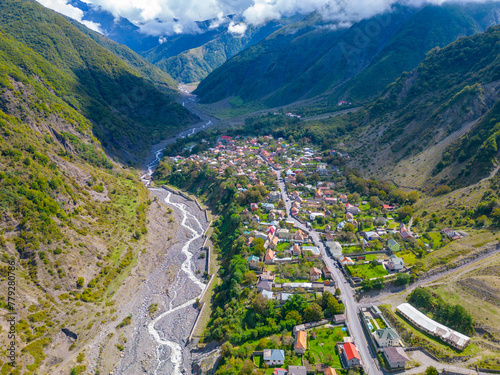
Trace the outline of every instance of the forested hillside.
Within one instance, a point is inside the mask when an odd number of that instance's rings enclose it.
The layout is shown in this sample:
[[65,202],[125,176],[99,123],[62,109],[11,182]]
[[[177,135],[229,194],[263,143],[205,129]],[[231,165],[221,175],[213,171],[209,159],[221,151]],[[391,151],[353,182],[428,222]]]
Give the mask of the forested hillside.
[[[7,0],[0,3],[0,28],[35,53],[27,58],[27,52],[10,46],[11,50],[1,53],[5,63],[15,67],[24,66],[24,72],[29,76],[38,76],[42,82],[52,86],[56,96],[78,111],[92,122],[92,132],[102,143],[107,150],[125,159],[133,160],[134,154],[146,150],[149,146],[177,128],[188,124],[193,118],[191,114],[174,101],[172,97],[143,77],[139,71],[131,67],[78,30],[65,18],[52,11],[46,9],[34,1]],[[3,77],[9,74],[4,70]]]
[[[102,323],[116,318],[110,299],[119,289],[143,248],[147,226],[146,218],[149,196],[137,174],[113,161],[106,153],[112,153],[120,159],[135,161],[154,142],[189,122],[193,118],[166,93],[167,76],[160,85],[153,83],[155,70],[138,72],[142,68],[150,68],[138,59],[134,68],[94,42],[63,17],[33,1],[8,0],[0,3],[0,279],[2,290],[8,291],[8,275],[15,279],[15,294],[16,336],[17,367],[13,368],[6,362],[0,363],[0,374],[54,374],[56,368],[84,370],[88,362],[79,349],[97,334]],[[3,343],[9,342],[6,326],[2,326],[0,337]],[[2,294],[0,307],[5,315],[8,311],[7,300]],[[15,272],[9,271],[9,265],[15,267]]]
[[[423,173],[428,189],[445,182],[457,187],[476,182],[490,173],[495,165],[498,155],[497,140],[500,134],[498,130],[500,75],[500,26],[494,26],[483,33],[466,38],[462,38],[442,49],[436,48],[429,52],[425,60],[412,72],[404,74],[381,95],[371,108],[368,120],[372,125],[364,137],[370,138],[372,142],[361,150],[359,155],[364,155],[364,167],[375,166],[390,168],[391,163],[410,158],[414,161],[427,159],[419,173]],[[376,156],[370,163],[367,158],[371,155]]]
[[287,104],[307,98],[317,98],[333,106],[338,100],[363,101],[374,97],[402,73],[414,69],[429,50],[437,46],[443,47],[459,37],[473,34],[482,31],[492,24],[498,23],[498,4],[490,4],[429,6],[418,8],[397,6],[392,12],[359,22],[348,28],[326,23],[313,14],[302,21],[288,26],[276,32],[257,45],[247,49],[230,60],[203,80],[196,91],[203,103],[211,103],[230,98],[234,105],[245,106],[257,103],[272,107]]

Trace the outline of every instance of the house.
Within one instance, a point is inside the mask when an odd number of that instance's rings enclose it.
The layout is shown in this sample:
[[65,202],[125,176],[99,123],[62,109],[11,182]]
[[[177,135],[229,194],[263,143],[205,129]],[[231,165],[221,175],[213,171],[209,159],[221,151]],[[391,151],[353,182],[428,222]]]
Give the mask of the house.
[[346,203],[348,202],[347,195],[343,194],[341,194],[340,197],[340,199],[342,203]]
[[388,347],[383,349],[383,352],[391,369],[396,369],[400,368],[404,370],[406,362],[410,361],[409,357],[406,354],[402,347]]
[[323,269],[323,272],[326,278],[332,279],[332,273],[329,267],[327,266],[326,265]]
[[347,342],[349,343],[344,343],[342,346],[342,355],[344,360],[347,367],[351,367],[360,366],[361,364],[361,360],[358,352],[357,349],[353,343]]
[[348,212],[346,214],[346,219],[348,222],[352,222],[354,219],[354,217],[352,213]]
[[389,327],[385,327],[387,328],[375,330],[373,333],[374,338],[377,343],[378,347],[383,348],[387,347],[400,346],[400,337],[394,329]]
[[265,265],[266,264],[270,264],[274,263],[275,253],[273,250],[269,249],[267,249],[264,260]]
[[276,247],[279,242],[279,238],[276,236],[274,236],[269,243],[268,247],[271,249],[277,248]]
[[281,304],[285,303],[288,299],[292,297],[293,295],[292,293],[280,292],[278,296],[278,299]]
[[283,365],[285,360],[285,354],[284,350],[272,349],[264,349],[263,352],[263,359],[265,363],[269,366]]
[[350,213],[354,215],[357,215],[361,213],[361,211],[358,207],[348,204],[346,204],[346,212]]
[[273,292],[271,291],[266,290],[262,290],[261,292],[262,296],[269,300],[271,300],[273,297]]
[[384,211],[388,211],[390,212],[394,211],[395,207],[396,206],[389,205],[385,205],[385,203],[382,207],[382,208]]
[[379,239],[380,237],[377,232],[371,231],[366,231],[368,232],[363,232],[364,237],[369,241]]
[[295,244],[292,248],[292,255],[296,256],[300,256],[301,254],[301,247],[299,245]]
[[252,256],[249,256],[247,261],[248,261],[249,268],[256,269],[258,268],[258,263],[260,262],[260,258],[254,255],[250,255]]
[[309,217],[310,220],[313,221],[317,218],[315,217],[324,217],[325,215],[324,213],[320,212],[314,212],[310,214]]
[[267,227],[266,232],[268,235],[269,233],[274,234],[276,231],[276,227],[273,225],[271,225]]
[[274,370],[273,375],[287,375],[287,371],[286,369],[278,368],[274,368]]
[[257,211],[259,208],[257,203],[252,203],[250,204],[251,210],[252,211]]
[[270,191],[268,198],[269,196],[269,201],[272,202],[276,201],[280,199],[280,193],[276,191],[272,191],[271,193]]
[[324,370],[324,375],[337,375],[337,374],[335,370],[336,369],[334,369],[330,367],[329,367]]
[[344,256],[341,260],[340,258],[340,263],[345,266],[351,266],[355,264],[353,260],[351,258]]
[[263,205],[262,203],[262,208],[267,211],[270,211],[275,209],[275,208],[274,204],[270,203],[264,203]]
[[264,280],[274,282],[275,278],[275,274],[273,272],[265,270],[260,276],[260,280]]
[[254,236],[257,238],[259,238],[265,241],[267,238],[267,234],[264,234],[266,233],[256,231],[255,233],[254,231]]
[[279,238],[283,240],[287,240],[292,238],[292,235],[288,229],[286,229],[282,228],[277,230],[276,234],[278,237]]
[[311,267],[309,271],[309,274],[311,281],[317,281],[322,275],[322,271],[319,269],[315,267]]
[[297,331],[295,335],[295,339],[294,350],[296,354],[301,354],[303,355],[307,349],[307,333],[304,331],[300,330],[298,331]]
[[309,253],[309,256],[316,258],[320,257],[321,253],[319,248],[315,246],[302,246],[302,252],[305,252]]
[[288,375],[307,375],[307,370],[305,366],[289,366],[288,369]]
[[333,320],[335,324],[341,324],[346,322],[346,318],[344,314],[337,314],[333,316]]
[[405,240],[405,241],[413,238],[413,235],[405,229],[402,229],[400,232],[401,237]]
[[299,244],[303,244],[307,238],[308,237],[303,231],[299,229],[295,234],[293,237],[294,243]]
[[396,255],[392,255],[389,257],[389,261],[386,264],[386,268],[390,271],[400,271],[404,269],[405,267],[405,265],[403,259],[400,258],[395,256]]
[[271,291],[272,291],[273,283],[270,281],[265,281],[267,280],[262,281],[262,279],[257,285],[257,291],[260,292],[264,290]]
[[330,252],[332,256],[336,259],[342,257],[342,247],[340,243],[336,241],[328,241],[327,240],[326,245]]
[[389,239],[388,244],[388,248],[394,253],[400,251],[400,245],[393,239]]
[[252,221],[257,223],[260,222],[260,217],[258,215],[254,215],[252,218]]

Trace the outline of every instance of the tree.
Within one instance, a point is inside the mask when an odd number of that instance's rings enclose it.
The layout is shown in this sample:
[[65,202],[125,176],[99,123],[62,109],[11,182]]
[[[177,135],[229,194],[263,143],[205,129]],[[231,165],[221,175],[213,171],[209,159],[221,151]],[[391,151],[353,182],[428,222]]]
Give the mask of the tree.
[[265,298],[262,294],[258,294],[254,299],[252,303],[252,308],[258,313],[262,315],[264,315],[267,307],[267,298]]
[[82,288],[85,282],[85,279],[83,277],[79,277],[77,280],[76,284],[78,288]]
[[370,207],[372,208],[376,208],[380,207],[382,203],[378,196],[374,196],[370,197]]
[[341,295],[341,291],[340,288],[336,288],[335,294],[336,296],[340,296]]
[[425,375],[438,375],[438,370],[433,366],[429,366],[425,371]]
[[410,283],[410,275],[409,275],[405,273],[398,273],[398,274],[395,281],[395,285],[402,286],[402,285],[406,285]]
[[298,325],[302,323],[302,318],[300,314],[295,310],[291,310],[293,311],[289,311],[286,315],[285,320],[293,320],[295,321],[295,325]]
[[380,277],[378,278],[376,278],[373,283],[373,288],[379,290],[383,289],[385,285],[384,278]]
[[305,322],[309,322],[323,320],[324,316],[323,312],[320,306],[316,303],[312,303],[305,308],[303,316]]
[[296,180],[298,183],[302,183],[303,184],[307,182],[307,179],[305,175],[301,173],[298,173],[296,176]]
[[246,285],[252,285],[256,283],[257,281],[257,277],[254,271],[249,271],[245,273],[243,277],[243,284]]
[[419,197],[419,193],[416,191],[410,191],[412,192],[408,193],[407,200],[412,204],[416,203],[418,201]]
[[401,220],[405,219],[407,217],[411,217],[413,214],[413,210],[411,206],[407,205],[406,205],[402,207],[397,211],[398,215],[398,219]]
[[222,345],[221,352],[222,357],[226,358],[231,356],[232,351],[233,347],[231,343],[230,342],[226,342]]

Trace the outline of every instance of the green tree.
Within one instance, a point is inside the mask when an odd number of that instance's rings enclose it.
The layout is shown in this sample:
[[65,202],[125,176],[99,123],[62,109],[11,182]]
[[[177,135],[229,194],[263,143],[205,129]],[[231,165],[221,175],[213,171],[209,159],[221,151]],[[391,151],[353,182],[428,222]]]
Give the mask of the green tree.
[[290,311],[286,314],[285,320],[293,320],[295,321],[295,325],[298,325],[302,323],[302,318],[298,311],[294,310]]
[[320,306],[316,303],[312,303],[306,307],[303,314],[304,320],[306,322],[318,321],[323,319],[324,318],[324,314]]
[[225,342],[222,346],[221,350],[221,354],[223,358],[227,358],[231,356],[233,348],[232,344],[229,342]]
[[78,288],[82,288],[85,282],[85,279],[83,277],[79,277],[77,280],[76,284]]
[[429,366],[425,371],[425,375],[438,375],[438,370],[433,366]]
[[398,273],[397,277],[396,275],[395,285],[402,286],[402,285],[406,285],[410,283],[410,275],[409,275],[405,273]]

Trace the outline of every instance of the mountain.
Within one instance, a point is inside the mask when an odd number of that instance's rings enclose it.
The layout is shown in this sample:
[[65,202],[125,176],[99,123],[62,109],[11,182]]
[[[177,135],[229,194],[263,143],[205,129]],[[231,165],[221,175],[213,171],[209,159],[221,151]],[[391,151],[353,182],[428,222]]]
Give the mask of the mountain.
[[[140,71],[140,63],[128,65],[117,56],[96,43],[89,37],[76,28],[65,18],[33,1],[6,0],[0,3],[0,28],[5,32],[35,52],[38,63],[33,60],[24,61],[25,54],[17,55],[14,65],[25,65],[25,74],[36,75],[53,88],[57,97],[77,110],[92,123],[92,132],[102,143],[106,150],[126,160],[134,160],[134,154],[146,151],[153,144],[177,128],[186,125],[195,118],[174,100],[170,90],[166,90],[152,82],[152,77],[145,76]],[[163,86],[174,83],[168,76],[164,75]]]
[[[142,32],[139,26],[122,17],[116,18],[109,12],[99,6],[78,0],[70,0],[69,4],[83,11],[84,15],[83,20],[90,21],[100,25],[99,29],[106,37],[120,44],[127,46],[170,75],[176,80],[185,83],[199,82],[215,69],[232,57],[246,48],[258,43],[281,27],[299,20],[304,16],[296,15],[278,20],[273,20],[259,26],[245,25],[241,16],[234,15],[222,18],[195,22],[196,31],[183,32],[167,36],[162,35],[152,36]],[[245,31],[229,31],[231,23],[245,29]]]
[[368,130],[359,136],[356,163],[373,174],[392,179],[406,186],[422,188],[431,191],[442,185],[457,187],[470,185],[496,172],[497,159],[499,155],[497,144],[500,139],[500,26],[493,26],[483,33],[461,38],[442,49],[436,48],[430,51],[416,69],[404,74],[387,88],[370,107],[368,116],[364,121]]
[[141,32],[140,27],[135,25],[127,19],[123,17],[117,18],[111,13],[99,6],[79,0],[68,0],[68,4],[83,11],[83,20],[91,21],[99,25],[100,31],[108,38],[122,45],[124,45],[136,52],[146,51],[153,48],[159,44],[159,37],[153,36]]
[[[15,290],[15,297],[0,293],[0,308],[3,314],[15,313],[16,330],[15,339],[16,368],[6,360],[0,362],[0,373],[77,374],[98,369],[99,363],[115,363],[121,352],[116,349],[120,335],[110,336],[102,346],[113,348],[95,358],[86,358],[82,348],[103,331],[104,324],[116,327],[122,296],[137,288],[138,276],[128,277],[133,267],[145,261],[143,272],[149,272],[158,254],[156,248],[149,246],[146,254],[146,234],[151,227],[147,216],[155,206],[136,172],[113,161],[111,155],[133,162],[161,137],[189,123],[193,117],[172,99],[171,78],[127,50],[101,38],[120,55],[128,57],[123,61],[70,23],[66,18],[30,0],[3,0],[0,5],[0,283],[3,290]],[[0,332],[1,342],[10,344],[9,331],[3,328]],[[168,212],[159,212],[161,218]]]
[[309,98],[318,98],[333,106],[338,100],[363,101],[374,97],[402,73],[414,69],[430,49],[437,46],[443,47],[461,36],[472,35],[499,21],[499,5],[494,3],[482,4],[458,4],[439,6],[427,6],[420,8],[397,6],[392,12],[361,21],[348,28],[322,21],[319,16],[313,14],[301,21],[278,30],[260,43],[245,50],[231,59],[201,82],[196,91],[203,103],[212,103],[227,99],[231,102],[249,106],[253,103],[260,103],[264,106],[273,107]]
[[287,23],[291,23],[290,19],[269,22],[262,26],[257,27],[251,26],[246,26],[246,31],[242,34],[234,34],[228,30],[230,22],[234,22],[232,17],[230,17],[216,27],[211,27],[212,21],[201,22],[197,23],[201,31],[199,34],[184,34],[168,37],[158,46],[142,54],[146,59],[173,76],[176,80],[186,83],[198,82],[204,78],[211,72],[232,57],[246,48],[256,44]]
[[140,72],[143,77],[148,79],[153,83],[157,85],[161,85],[165,88],[177,88],[177,82],[167,73],[149,62],[133,51],[131,49],[108,38],[99,33],[89,29],[74,19],[67,19],[83,33],[87,35],[91,38],[98,44],[114,54],[129,65],[131,68]]

